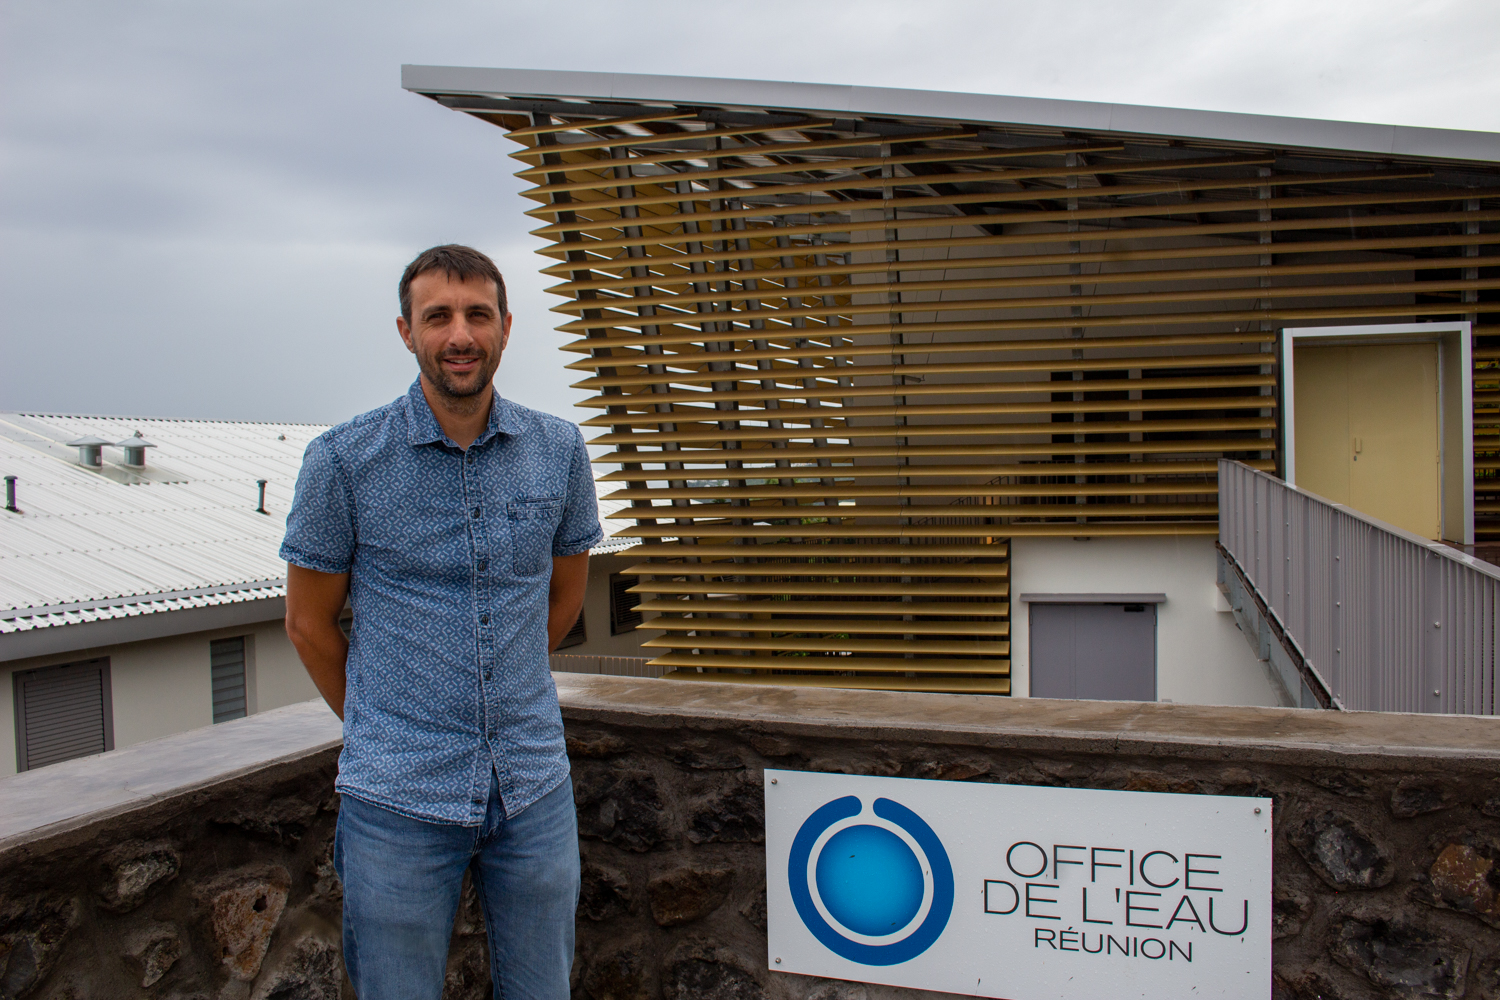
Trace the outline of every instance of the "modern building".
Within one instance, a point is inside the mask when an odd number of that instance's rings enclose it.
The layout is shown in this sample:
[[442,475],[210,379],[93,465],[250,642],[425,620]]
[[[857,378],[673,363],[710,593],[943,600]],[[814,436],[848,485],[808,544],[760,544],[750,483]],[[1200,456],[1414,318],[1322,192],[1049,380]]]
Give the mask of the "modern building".
[[1500,285],[1492,254],[1500,215],[1500,135],[1088,103],[871,88],[600,73],[405,66],[404,87],[503,130],[523,168],[572,367],[593,395],[584,403],[623,538],[639,539],[630,573],[663,634],[646,642],[669,678],[1257,705],[1288,697],[1235,625],[1216,580],[1219,460],[1234,459],[1424,537],[1463,547],[1500,535],[1500,328],[1487,308]]
[[[285,565],[277,556],[304,448],[327,427],[319,425],[0,413],[0,462],[9,488],[7,509],[0,512],[0,717],[15,739],[0,734],[0,775],[107,750],[318,697],[285,633]],[[622,571],[634,563],[630,539],[612,539],[594,550],[585,610],[564,644],[560,668],[598,670],[597,658],[640,657],[643,615]],[[605,660],[605,671],[635,667]]]

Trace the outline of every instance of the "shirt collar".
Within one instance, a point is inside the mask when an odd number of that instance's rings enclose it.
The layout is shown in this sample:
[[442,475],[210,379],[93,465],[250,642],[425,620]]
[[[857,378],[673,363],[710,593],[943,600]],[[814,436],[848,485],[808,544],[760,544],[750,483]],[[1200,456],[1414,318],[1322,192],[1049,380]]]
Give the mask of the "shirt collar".
[[[408,421],[408,443],[413,446],[441,443],[456,447],[441,428],[425,397],[419,378],[412,383],[404,400]],[[516,426],[513,411],[513,404],[495,392],[493,396],[486,429],[472,444],[482,445],[497,434],[514,434]]]

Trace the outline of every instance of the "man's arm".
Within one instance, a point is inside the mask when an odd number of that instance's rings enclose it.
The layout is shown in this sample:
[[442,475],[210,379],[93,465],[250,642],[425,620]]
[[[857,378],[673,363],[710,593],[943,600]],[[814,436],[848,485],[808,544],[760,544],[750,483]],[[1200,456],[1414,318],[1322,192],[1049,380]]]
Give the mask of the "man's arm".
[[555,650],[575,623],[583,607],[588,577],[588,563],[589,553],[586,551],[575,555],[553,558],[548,600],[548,650]]
[[344,715],[348,642],[338,623],[349,592],[349,573],[329,574],[288,563],[285,628],[312,680],[328,705],[342,720]]

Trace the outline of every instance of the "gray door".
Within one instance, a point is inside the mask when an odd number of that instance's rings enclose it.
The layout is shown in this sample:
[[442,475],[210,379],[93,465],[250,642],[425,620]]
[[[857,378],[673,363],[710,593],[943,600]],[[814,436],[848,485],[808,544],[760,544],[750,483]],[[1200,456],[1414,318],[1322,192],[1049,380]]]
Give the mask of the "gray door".
[[1030,689],[1032,697],[1152,701],[1156,699],[1156,608],[1154,604],[1030,604]]

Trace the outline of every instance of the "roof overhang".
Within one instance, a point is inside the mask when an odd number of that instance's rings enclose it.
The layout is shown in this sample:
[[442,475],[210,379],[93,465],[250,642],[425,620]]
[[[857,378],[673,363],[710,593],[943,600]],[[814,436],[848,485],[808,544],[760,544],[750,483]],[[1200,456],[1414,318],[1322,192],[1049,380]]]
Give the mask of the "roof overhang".
[[588,100],[719,108],[729,110],[816,112],[901,119],[1020,125],[1098,133],[1207,140],[1290,149],[1332,150],[1417,158],[1491,163],[1500,162],[1500,134],[1496,133],[1092,102],[890,88],[623,73],[403,65],[402,87],[430,97],[465,95],[502,100]]
[[0,612],[0,663],[35,657],[97,649],[103,647],[272,621],[285,617],[285,581],[280,579],[194,590]]

